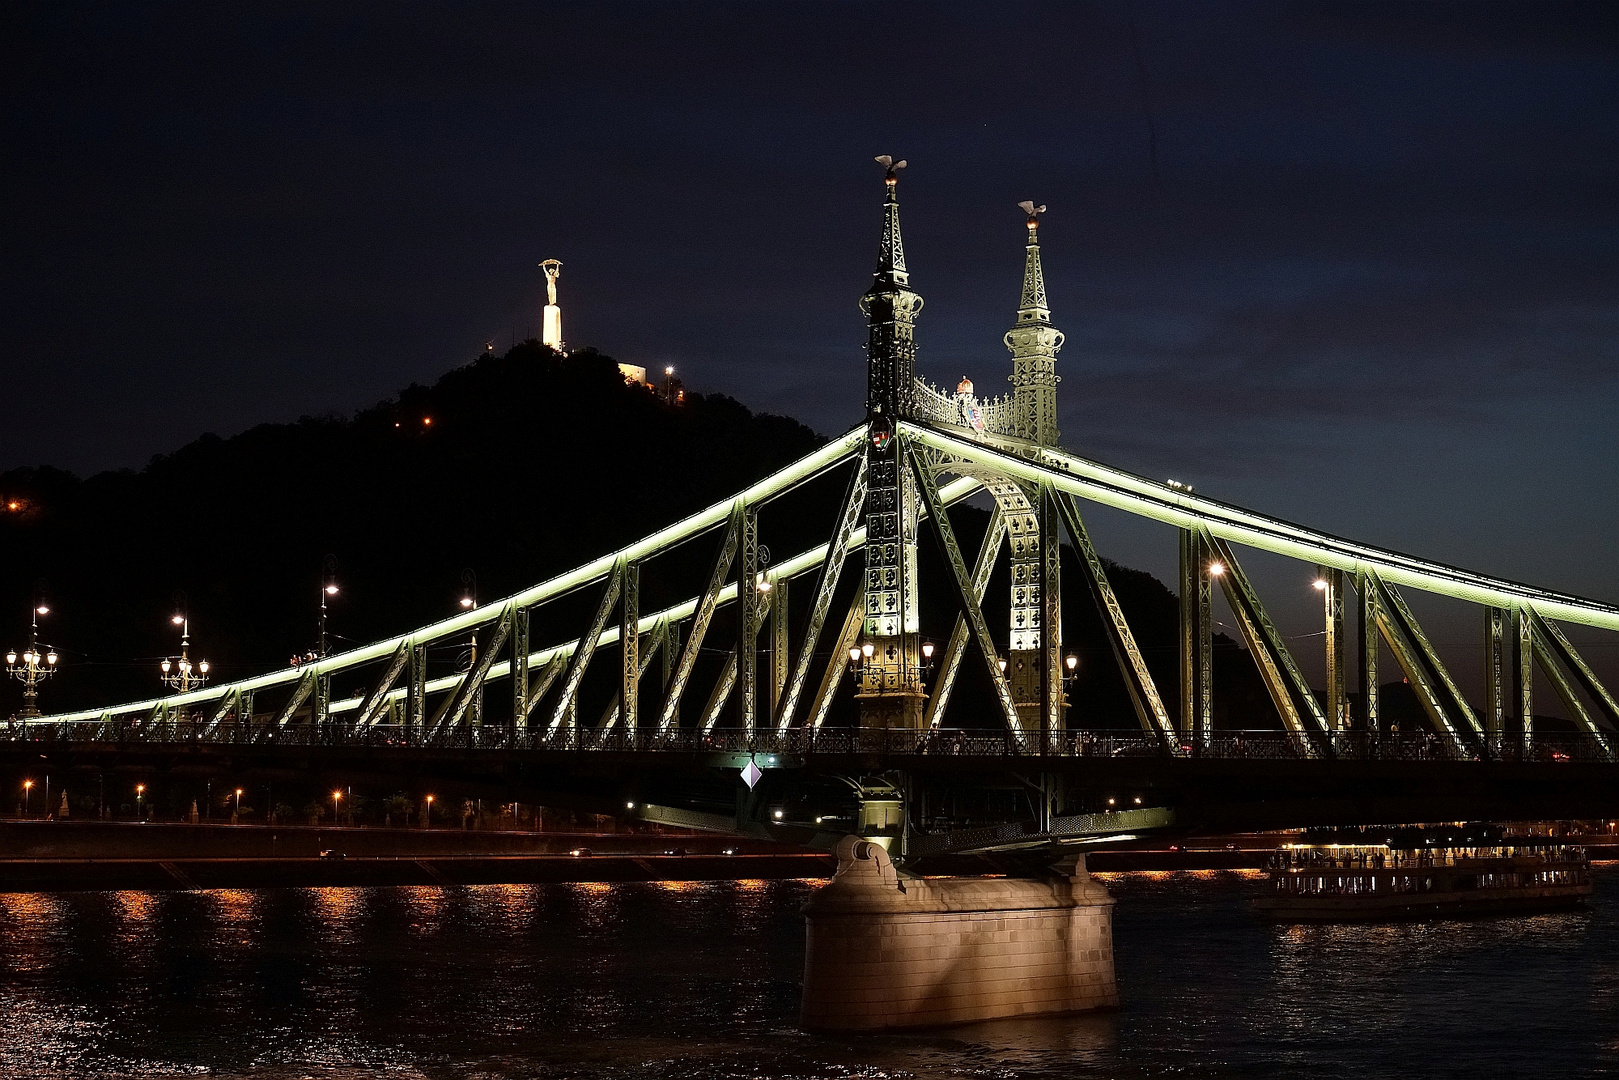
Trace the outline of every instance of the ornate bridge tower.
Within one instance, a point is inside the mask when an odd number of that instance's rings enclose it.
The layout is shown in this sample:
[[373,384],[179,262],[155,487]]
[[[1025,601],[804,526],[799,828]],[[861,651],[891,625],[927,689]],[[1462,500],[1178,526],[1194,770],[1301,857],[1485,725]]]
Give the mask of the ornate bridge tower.
[[[1051,670],[1061,638],[1060,612],[1057,606],[1058,580],[1057,512],[1046,492],[1018,491],[1022,498],[999,498],[1009,531],[1011,580],[1010,611],[1011,638],[1007,660],[1007,675],[1014,702],[1027,727],[1043,729],[1052,721],[1045,708],[1049,682],[1061,675]],[[1047,207],[1028,201],[1019,204],[1026,214],[1027,244],[1021,299],[1016,324],[1003,338],[1013,357],[1012,435],[1038,445],[1055,447],[1058,441],[1055,361],[1065,336],[1051,325],[1038,243],[1038,219]]]
[[885,169],[884,223],[879,258],[872,285],[860,301],[868,322],[868,417],[874,434],[867,449],[866,568],[861,649],[871,649],[860,666],[857,695],[862,727],[921,728],[926,698],[921,678],[917,597],[917,546],[918,494],[902,459],[895,424],[914,415],[916,398],[914,324],[923,299],[909,288],[896,197],[897,173],[907,164],[884,155],[876,159]]
[[1026,257],[1021,299],[1016,324],[1002,339],[1013,356],[1014,435],[1043,446],[1055,447],[1058,443],[1056,357],[1065,340],[1064,333],[1052,326],[1043,278],[1038,237],[1038,219],[1047,207],[1026,201],[1018,205],[1027,213]]

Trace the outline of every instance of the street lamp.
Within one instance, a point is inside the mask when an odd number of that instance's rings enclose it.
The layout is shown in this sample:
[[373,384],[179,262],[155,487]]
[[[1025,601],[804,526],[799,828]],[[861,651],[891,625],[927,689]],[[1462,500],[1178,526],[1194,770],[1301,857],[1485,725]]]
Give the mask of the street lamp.
[[198,688],[207,681],[210,665],[205,659],[194,665],[189,656],[189,620],[186,614],[176,614],[170,618],[173,624],[182,627],[182,651],[179,657],[164,657],[160,662],[160,676],[163,682],[182,693]]
[[338,594],[339,589],[333,578],[337,564],[335,556],[328,554],[323,561],[323,568],[319,599],[319,626],[318,659],[326,657],[328,650],[327,619],[328,599]]
[[33,779],[26,779],[23,784],[25,795],[24,817],[28,816],[30,812],[30,801],[31,789],[34,784]]
[[137,820],[139,821],[143,819],[142,805],[145,786],[144,784],[137,784],[135,788],[137,799]]
[[338,819],[339,803],[343,793],[339,790],[334,790],[332,794],[334,809],[334,825],[338,824]]
[[235,809],[234,816],[239,816],[240,810],[240,801],[243,794],[243,788],[237,788],[234,793],[235,797]]
[[29,645],[20,655],[14,651],[8,651],[5,657],[8,674],[24,684],[23,707],[18,715],[22,720],[41,716],[38,706],[38,685],[55,673],[58,656],[55,650],[40,644],[38,640],[39,617],[48,614],[50,609],[47,605],[36,601],[31,610],[31,627]]

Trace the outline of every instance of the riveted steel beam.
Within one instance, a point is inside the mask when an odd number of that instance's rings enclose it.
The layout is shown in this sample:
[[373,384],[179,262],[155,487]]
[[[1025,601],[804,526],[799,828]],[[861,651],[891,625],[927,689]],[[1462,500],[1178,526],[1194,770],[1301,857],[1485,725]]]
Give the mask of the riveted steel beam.
[[620,632],[621,662],[619,700],[626,726],[632,732],[639,726],[639,679],[644,669],[639,656],[640,638],[639,629],[640,562],[626,563],[623,579]]
[[1416,690],[1419,701],[1435,730],[1460,747],[1460,734],[1441,696],[1440,685],[1429,672],[1420,649],[1408,634],[1406,626],[1388,594],[1386,585],[1379,580],[1375,572],[1369,571],[1363,576],[1363,586],[1371,592],[1373,619],[1411,685]]
[[807,727],[818,730],[822,725],[829,709],[835,689],[847,670],[846,661],[849,651],[855,644],[864,625],[864,597],[858,589],[849,606],[844,623],[823,673],[823,678],[813,699],[807,717]]
[[511,712],[507,727],[508,743],[514,741],[520,726],[525,726],[528,713],[530,661],[529,644],[530,614],[527,608],[519,608],[513,611],[511,657],[509,665],[511,681]]
[[411,642],[402,642],[391,659],[382,677],[365,700],[354,723],[356,727],[366,727],[373,723],[384,709],[390,692],[409,661]]
[[790,672],[789,607],[789,583],[788,579],[772,577],[770,581],[771,598],[768,629],[770,665],[769,692],[769,717],[779,716]]
[[1331,729],[1336,732],[1347,731],[1349,724],[1347,691],[1344,580],[1344,571],[1335,568],[1320,567],[1318,580],[1322,585],[1324,612],[1324,643],[1326,675],[1325,707]]
[[[637,682],[642,677],[657,657],[661,645],[664,641],[664,625],[661,621],[653,630],[646,635],[646,647],[638,649],[638,660],[636,676]],[[604,734],[612,729],[620,720],[622,700],[621,695],[616,695],[606,707],[595,729],[598,735]],[[637,729],[626,722],[626,730],[632,733]]]
[[[867,489],[867,456],[862,454],[855,459],[856,463],[845,493],[833,536],[820,570],[797,661],[793,666],[782,700],[775,709],[774,718],[778,731],[784,731],[791,726],[799,699],[805,686],[818,642],[851,546],[851,542],[863,516]],[[834,664],[840,659],[834,656]]]
[[757,507],[744,506],[742,513],[737,597],[738,641],[738,727],[750,733],[754,730],[757,712],[758,640],[763,597],[758,588],[760,578]]
[[922,493],[927,511],[951,571],[959,602],[964,610],[1009,730],[1020,735],[1024,733],[1005,675],[1000,669],[996,649],[980,604],[972,589],[972,585],[961,552],[933,477],[918,461],[913,450],[905,448],[905,457]]
[[1043,730],[1051,734],[1064,729],[1066,702],[1063,663],[1061,652],[1063,633],[1060,574],[1061,570],[1061,552],[1058,495],[1049,483],[1042,483],[1038,491],[1043,563],[1041,587],[1043,604],[1041,638],[1044,661],[1042,673]]
[[537,679],[533,682],[524,705],[519,723],[526,731],[529,718],[553,683],[566,669],[570,656],[559,650],[543,666]]
[[300,679],[292,693],[274,719],[271,725],[272,731],[281,729],[289,723],[293,715],[315,689],[317,680],[317,672],[311,669],[305,672],[304,677]]
[[217,706],[213,711],[205,725],[202,733],[204,737],[213,735],[221,724],[224,718],[234,707],[238,711],[238,725],[242,724],[244,719],[241,714],[241,704],[242,694],[240,690],[236,690],[222,698]]
[[1204,541],[1220,567],[1217,574],[1211,565],[1210,572],[1219,582],[1261,676],[1286,727],[1296,734],[1307,737],[1326,734],[1327,722],[1318,702],[1296,665],[1285,643],[1266,613],[1256,593],[1225,541],[1204,532]]
[[1358,672],[1362,698],[1363,723],[1368,732],[1380,732],[1380,688],[1378,668],[1379,652],[1379,633],[1376,616],[1376,598],[1364,573],[1356,575],[1356,588],[1359,600],[1359,631]]
[[1507,627],[1509,612],[1492,605],[1484,608],[1484,633],[1486,649],[1485,668],[1485,704],[1483,720],[1493,749],[1504,734],[1507,709],[1506,677],[1507,673]]
[[[468,672],[462,686],[446,700],[445,709],[441,709],[442,720],[434,724],[428,736],[429,743],[440,737],[443,733],[455,730],[462,722],[476,699],[492,665],[510,633],[513,620],[516,615],[515,607],[509,605],[497,625],[477,664]],[[450,702],[455,703],[453,708],[449,708]]]
[[1058,500],[1070,538],[1081,557],[1080,561],[1120,672],[1143,730],[1158,735],[1171,743],[1175,742],[1175,729],[1127,620],[1108,579],[1105,568],[1088,535],[1076,500],[1066,495]]
[[578,690],[605,626],[616,604],[622,587],[627,560],[621,560],[614,567],[608,578],[597,610],[588,629],[576,645],[570,666],[564,681],[560,698],[553,711],[548,727],[552,733],[576,717],[575,700]]
[[[950,638],[943,653],[925,713],[924,726],[931,729],[939,726],[945,713],[968,641],[970,631],[965,613],[957,616]],[[1006,536],[1006,515],[997,502],[974,565],[971,586],[975,597],[981,605],[998,556]]]
[[1612,731],[1602,728],[1578,700],[1573,687],[1559,668],[1559,662],[1587,694],[1612,726],[1619,727],[1619,704],[1557,626],[1530,610],[1530,617],[1534,624],[1536,651],[1544,668],[1580,725],[1596,738],[1607,756],[1613,757]]
[[1207,740],[1212,734],[1213,655],[1212,650],[1213,619],[1212,584],[1209,568],[1211,558],[1198,528],[1178,529],[1180,542],[1179,645],[1181,703],[1181,738]]
[[738,667],[737,649],[733,646],[728,654],[718,680],[713,688],[700,720],[701,730],[706,733],[715,726],[726,703],[737,683]]
[[1514,699],[1520,722],[1520,735],[1526,756],[1532,750],[1534,733],[1533,692],[1535,653],[1533,624],[1527,607],[1519,606],[1513,611],[1514,631],[1512,638],[1512,648]]
[[1379,582],[1384,596],[1391,602],[1395,612],[1439,685],[1443,687],[1450,701],[1454,714],[1462,719],[1476,738],[1483,737],[1483,729],[1477,716],[1459,689],[1397,589],[1385,583]]
[[666,732],[677,725],[680,702],[718,603],[742,536],[744,511],[739,506],[733,511],[725,532],[706,587],[696,607],[692,628],[666,693],[658,724],[658,731]]

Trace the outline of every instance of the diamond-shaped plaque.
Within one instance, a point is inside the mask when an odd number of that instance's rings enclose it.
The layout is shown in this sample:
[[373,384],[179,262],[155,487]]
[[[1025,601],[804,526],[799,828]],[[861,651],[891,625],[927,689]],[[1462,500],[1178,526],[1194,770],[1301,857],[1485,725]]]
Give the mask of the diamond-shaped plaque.
[[749,788],[751,790],[763,776],[763,772],[751,759],[741,771],[742,778]]

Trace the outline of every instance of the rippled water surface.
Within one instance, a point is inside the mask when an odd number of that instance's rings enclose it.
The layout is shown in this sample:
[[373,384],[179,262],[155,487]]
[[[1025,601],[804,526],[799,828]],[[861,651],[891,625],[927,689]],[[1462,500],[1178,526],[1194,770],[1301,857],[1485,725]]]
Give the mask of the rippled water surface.
[[1589,911],[1524,918],[1363,927],[1269,928],[1253,920],[1243,906],[1259,885],[1256,877],[1225,873],[1103,876],[1118,899],[1115,940],[1123,1009],[1104,1015],[996,1023],[918,1035],[847,1038],[805,1036],[794,1028],[804,940],[799,908],[815,882],[748,882],[71,894],[0,894],[0,1077],[180,1076],[297,1077],[1045,1077],[1555,1077],[1619,1075],[1619,867],[1598,869],[1598,899]]

